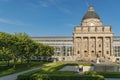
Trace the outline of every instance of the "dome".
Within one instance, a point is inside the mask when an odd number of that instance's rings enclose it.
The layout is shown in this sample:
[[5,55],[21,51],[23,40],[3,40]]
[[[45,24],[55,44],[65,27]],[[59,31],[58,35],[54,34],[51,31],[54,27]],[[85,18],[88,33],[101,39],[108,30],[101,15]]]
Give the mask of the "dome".
[[100,19],[99,15],[95,12],[93,6],[90,6],[88,12],[84,15],[82,20],[90,18],[95,18]]

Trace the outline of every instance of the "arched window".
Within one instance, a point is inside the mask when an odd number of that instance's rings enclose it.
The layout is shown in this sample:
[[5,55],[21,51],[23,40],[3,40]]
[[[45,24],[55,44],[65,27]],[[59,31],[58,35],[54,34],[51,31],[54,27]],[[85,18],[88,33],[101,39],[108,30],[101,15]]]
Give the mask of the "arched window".
[[87,53],[87,51],[83,51],[86,53]]
[[94,51],[90,51],[93,53],[94,53]]
[[107,51],[106,54],[109,54],[109,51]]

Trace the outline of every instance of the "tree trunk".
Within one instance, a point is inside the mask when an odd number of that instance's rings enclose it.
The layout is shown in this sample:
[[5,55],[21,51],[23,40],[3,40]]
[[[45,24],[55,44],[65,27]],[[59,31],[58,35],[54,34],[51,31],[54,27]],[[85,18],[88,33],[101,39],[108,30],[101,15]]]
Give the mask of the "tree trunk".
[[10,62],[9,64],[10,60],[7,60],[7,66],[10,66]]
[[13,68],[16,68],[16,58],[14,58],[14,63]]
[[21,57],[21,64],[23,64],[23,57]]

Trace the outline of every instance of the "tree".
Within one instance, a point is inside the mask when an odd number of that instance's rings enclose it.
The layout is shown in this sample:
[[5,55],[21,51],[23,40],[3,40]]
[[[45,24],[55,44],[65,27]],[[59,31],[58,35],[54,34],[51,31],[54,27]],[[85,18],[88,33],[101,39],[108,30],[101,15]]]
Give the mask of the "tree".
[[50,56],[54,54],[54,50],[53,47],[46,45],[40,44],[42,43],[37,43],[32,40],[31,39],[26,33],[22,33],[10,34],[2,32],[0,32],[0,59],[6,60],[8,65],[9,65],[9,61],[12,59],[14,60],[14,64],[13,66],[15,69],[17,61],[17,60],[21,58],[21,64],[24,57],[25,58],[27,62],[28,64],[33,56],[37,56],[37,58],[40,56]]
[[3,47],[0,51],[1,54],[2,52],[1,57],[1,59],[4,61],[6,61],[8,67],[9,65],[9,63],[12,58],[11,50],[8,48]]
[[10,49],[8,47],[8,42],[9,40],[8,39],[12,36],[8,34],[3,32],[0,32],[0,52],[1,56],[0,54],[2,60],[4,61],[7,60],[8,62],[8,67],[9,65],[9,58],[11,58]]
[[54,48],[51,46],[45,45],[44,44],[43,49],[42,53],[43,51],[42,56],[44,56],[45,60],[47,57],[51,57],[54,53]]
[[36,48],[35,55],[37,58],[38,61],[41,55],[42,57],[43,49],[43,44],[41,43],[36,43]]
[[44,45],[44,51],[43,55],[46,56],[52,56],[54,53],[54,48],[52,46]]

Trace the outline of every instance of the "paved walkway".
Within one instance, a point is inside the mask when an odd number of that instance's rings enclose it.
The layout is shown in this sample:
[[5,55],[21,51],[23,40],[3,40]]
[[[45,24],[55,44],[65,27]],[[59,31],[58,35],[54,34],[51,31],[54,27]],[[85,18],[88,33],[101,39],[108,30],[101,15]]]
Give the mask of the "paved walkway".
[[44,66],[40,67],[39,67],[28,70],[16,73],[6,76],[2,77],[0,77],[0,80],[16,80],[18,75],[32,71],[37,70],[43,67]]

